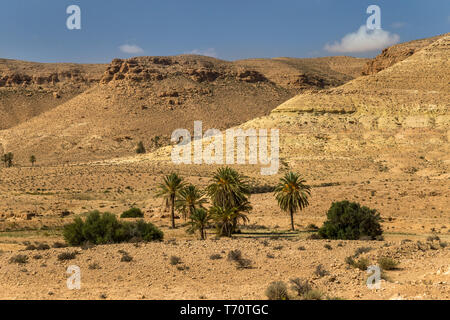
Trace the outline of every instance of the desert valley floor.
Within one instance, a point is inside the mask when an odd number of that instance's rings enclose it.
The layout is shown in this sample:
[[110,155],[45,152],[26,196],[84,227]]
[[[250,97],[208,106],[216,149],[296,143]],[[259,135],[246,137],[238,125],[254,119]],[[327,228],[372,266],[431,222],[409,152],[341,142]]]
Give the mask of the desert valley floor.
[[[146,57],[114,60],[108,65],[40,64],[0,59],[0,155],[11,153],[15,157],[10,167],[0,168],[0,299],[267,299],[265,291],[271,282],[300,278],[308,280],[320,299],[450,299],[450,72],[450,34],[397,45],[387,49],[374,59],[343,57],[304,59],[285,58],[248,60],[229,62],[202,56]],[[171,132],[179,127],[191,130],[194,120],[202,120],[205,128],[280,129],[280,165],[278,173],[272,176],[261,176],[260,167],[247,164],[231,166],[248,177],[254,189],[250,198],[253,209],[248,215],[249,221],[232,238],[216,237],[214,228],[207,229],[207,240],[199,240],[198,234],[188,234],[186,220],[177,216],[175,229],[171,228],[169,213],[155,193],[164,176],[176,172],[188,182],[205,189],[219,165],[175,165],[171,160]],[[151,222],[164,232],[164,241],[70,247],[64,244],[63,227],[93,209],[118,215],[133,207],[142,209],[145,221]],[[314,239],[332,203],[346,199],[377,210],[382,217],[383,238],[378,240],[334,240]],[[295,231],[290,231],[290,217],[277,206],[272,189],[287,171],[298,172],[312,188],[309,206],[295,215]],[[365,268],[354,268],[347,263],[350,256],[368,259],[368,264],[377,264],[381,258],[390,258],[400,263],[397,267],[384,271],[380,289],[370,290],[365,283],[369,276]],[[72,264],[81,268],[81,290],[67,289],[67,268]],[[240,250],[247,264],[244,269],[227,257],[231,250]],[[137,155],[135,147],[141,140],[148,151]],[[30,164],[30,155],[36,156],[36,163]]]
[[[216,239],[214,229],[208,230],[208,240],[200,241],[196,235],[187,235],[183,219],[177,219],[178,229],[171,229],[168,214],[162,210],[161,199],[154,199],[155,187],[166,168],[135,164],[117,167],[99,166],[83,166],[13,169],[3,173],[3,184],[10,192],[2,192],[1,200],[3,216],[0,244],[0,270],[1,298],[12,299],[197,299],[265,299],[264,292],[269,283],[280,280],[287,282],[292,278],[307,278],[324,296],[351,299],[450,299],[450,249],[442,244],[450,240],[448,185],[441,179],[420,178],[409,174],[391,175],[361,181],[357,176],[341,181],[310,181],[313,187],[311,206],[295,217],[297,232],[289,232],[289,217],[278,208],[272,193],[253,194],[251,198],[254,209],[250,215],[250,223],[242,228],[242,233],[231,239]],[[94,209],[98,209],[118,214],[133,206],[143,208],[147,220],[162,228],[165,234],[165,241],[156,243],[104,245],[91,248],[53,248],[55,243],[62,243],[61,226],[72,221],[73,216]],[[332,199],[345,199],[358,201],[381,212],[385,232],[383,241],[308,240],[310,224],[320,226]],[[401,262],[397,270],[387,271],[388,281],[382,280],[382,289],[373,291],[366,287],[367,272],[352,268],[345,263],[345,259],[361,247],[371,247],[371,251],[362,254],[375,264],[379,257],[392,257]],[[82,272],[82,290],[68,290],[66,286],[68,265],[78,265]],[[244,257],[253,261],[250,269],[237,269],[233,262],[227,260],[227,252],[240,249]],[[208,182],[209,177],[206,171],[202,174],[188,177],[188,181],[202,186]],[[10,258],[20,252],[29,256],[29,263],[22,265],[9,263]],[[52,248],[48,250],[25,250],[28,244],[46,243]],[[78,253],[74,260],[58,261],[58,254],[69,251]],[[12,209],[39,213],[32,217],[16,217]],[[329,274],[322,277],[315,275],[315,269],[320,263]],[[125,250],[134,259],[130,262],[121,262],[121,250]],[[176,266],[170,264],[170,256],[181,257],[181,264]],[[222,259],[210,259],[217,253]],[[440,240],[427,239],[436,235]]]

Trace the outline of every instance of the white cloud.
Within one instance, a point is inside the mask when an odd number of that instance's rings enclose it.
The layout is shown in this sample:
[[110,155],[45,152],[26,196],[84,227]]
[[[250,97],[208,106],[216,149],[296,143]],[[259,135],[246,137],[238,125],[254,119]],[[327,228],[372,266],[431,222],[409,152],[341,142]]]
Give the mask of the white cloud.
[[395,44],[399,42],[400,38],[398,34],[391,34],[390,32],[380,29],[370,30],[364,25],[359,28],[357,32],[350,33],[344,36],[340,41],[333,44],[326,44],[324,49],[330,52],[351,53],[356,53],[369,52],[382,49]]
[[207,56],[216,58],[219,56],[214,48],[209,48],[204,50],[198,49],[192,50],[192,51],[187,53],[187,54],[191,54]]
[[392,23],[391,27],[392,25],[392,27],[397,29],[402,28],[406,26],[406,23],[404,22],[396,22]]
[[139,54],[144,52],[144,50],[140,47],[136,45],[130,45],[126,44],[119,47],[122,52],[129,54]]

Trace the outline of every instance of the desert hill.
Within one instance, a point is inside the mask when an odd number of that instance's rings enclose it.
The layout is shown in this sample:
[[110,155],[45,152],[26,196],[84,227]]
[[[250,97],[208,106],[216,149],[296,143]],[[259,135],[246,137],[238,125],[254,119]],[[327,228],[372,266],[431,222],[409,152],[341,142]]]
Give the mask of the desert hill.
[[[223,129],[237,125],[256,117],[266,115],[274,108],[294,95],[307,89],[321,89],[340,85],[356,77],[367,59],[343,57],[308,59],[293,59],[289,58],[248,60],[229,62],[202,56],[183,55],[172,57],[140,57],[123,60],[114,59],[100,77],[91,78],[90,85],[98,78],[100,83],[81,88],[87,90],[56,107],[52,104],[46,104],[48,111],[14,127],[0,132],[0,151],[13,153],[25,164],[30,154],[35,154],[41,163],[57,163],[96,160],[133,154],[137,142],[142,140],[148,150],[167,143],[173,130],[179,128],[191,129],[195,120],[202,120],[206,129],[212,127]],[[23,94],[19,93],[20,99],[24,99]],[[33,85],[37,80],[29,80]],[[159,138],[159,144],[153,142]]]
[[446,35],[440,35],[434,37],[416,40],[398,44],[387,48],[382,51],[378,56],[368,62],[362,72],[363,75],[367,75],[374,74],[391,66],[407,58],[416,52],[429,45],[435,41],[445,36]]
[[82,64],[60,63],[39,63],[5,59],[0,59],[0,130],[9,128],[51,109],[67,101],[98,83],[106,66],[101,64]]
[[414,175],[425,178],[448,178],[450,146],[449,141],[450,116],[449,109],[450,93],[449,89],[450,77],[450,35],[446,35],[413,54],[408,58],[372,75],[355,79],[339,87],[320,91],[301,94],[280,105],[269,116],[251,121],[243,125],[244,128],[280,128],[281,157],[294,167],[305,172],[314,178],[318,178],[326,172],[342,179],[356,172],[367,173],[367,177],[388,175],[391,177],[398,173],[404,176]]
[[[449,107],[450,95],[449,89],[450,77],[450,36],[446,34],[407,58],[375,74],[357,78],[339,87],[320,90],[309,90],[285,102],[272,111],[270,115],[251,120],[238,127],[246,129],[276,128],[280,130],[280,153],[281,161],[280,174],[287,167],[304,173],[308,180],[346,181],[355,178],[354,174],[358,172],[358,179],[391,179],[396,176],[400,179],[408,179],[412,176],[422,179],[448,179],[450,159],[449,131],[450,121]],[[115,163],[130,163],[147,159],[158,162],[170,162],[170,146],[145,157],[114,160]],[[245,166],[245,171],[259,177],[259,166]],[[193,171],[193,166],[185,169]]]

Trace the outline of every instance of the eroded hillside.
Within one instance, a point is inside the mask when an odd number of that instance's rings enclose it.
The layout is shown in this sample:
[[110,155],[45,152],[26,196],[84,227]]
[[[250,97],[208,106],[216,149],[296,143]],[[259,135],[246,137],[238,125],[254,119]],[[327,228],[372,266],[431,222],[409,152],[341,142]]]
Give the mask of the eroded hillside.
[[0,59],[0,130],[12,127],[26,121],[67,101],[98,83],[106,66],[101,64],[80,64],[58,63],[39,63],[5,59]]
[[[234,126],[259,116],[267,115],[271,110],[294,95],[307,89],[328,88],[342,84],[353,78],[367,60],[345,57],[310,59],[264,59],[229,62],[207,57],[183,55],[174,57],[141,57],[122,60],[117,58],[106,68],[98,84],[55,108],[48,107],[49,111],[0,133],[0,151],[13,152],[18,162],[26,163],[30,154],[34,154],[43,163],[61,164],[66,162],[89,161],[133,154],[137,143],[142,140],[148,150],[167,143],[173,130],[179,128],[191,129],[195,120],[202,120],[206,129],[212,127],[223,129]],[[158,138],[159,144],[153,143]]]

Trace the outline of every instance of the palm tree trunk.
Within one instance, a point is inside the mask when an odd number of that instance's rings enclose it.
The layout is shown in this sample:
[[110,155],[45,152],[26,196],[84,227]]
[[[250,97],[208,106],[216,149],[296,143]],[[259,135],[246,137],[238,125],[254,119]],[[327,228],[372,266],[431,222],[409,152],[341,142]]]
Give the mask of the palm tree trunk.
[[205,240],[204,229],[203,227],[200,228],[201,240]]
[[291,224],[291,230],[294,231],[295,231],[294,222],[294,214],[292,210],[290,210]]
[[175,228],[175,217],[174,213],[175,199],[175,195],[171,195],[171,216],[172,224],[172,228]]

